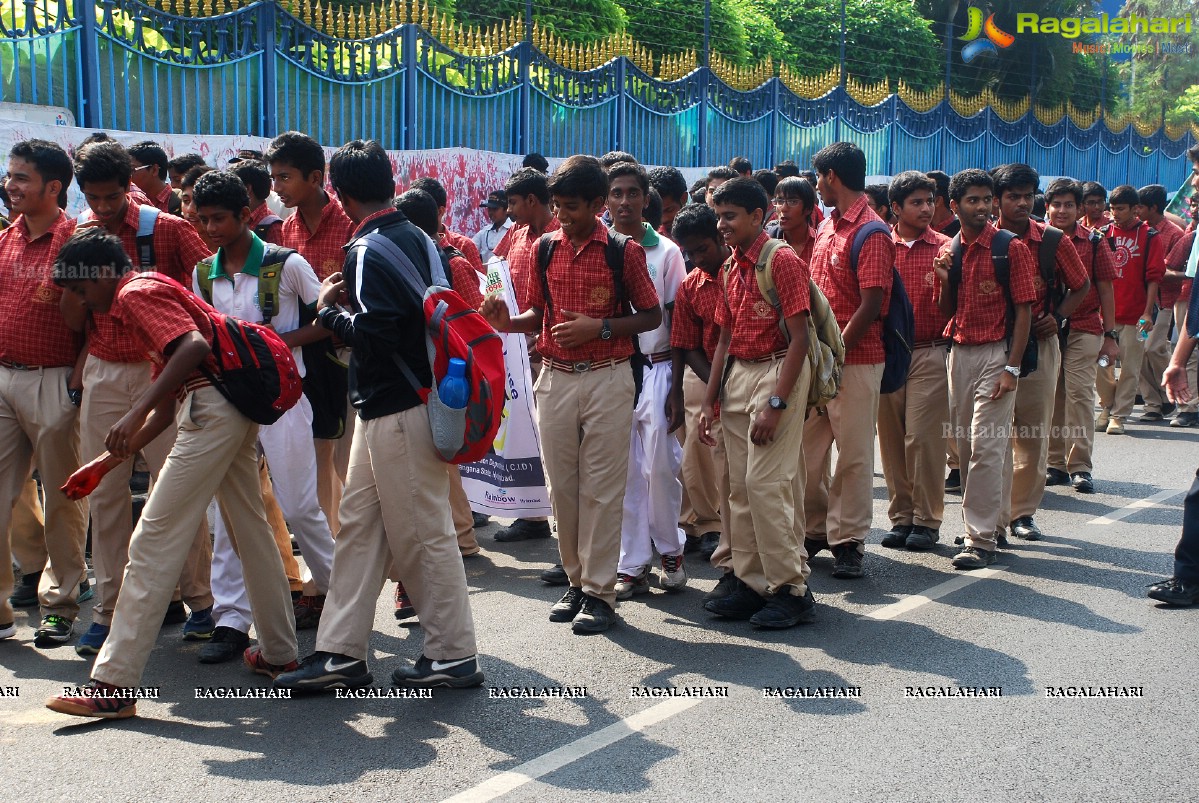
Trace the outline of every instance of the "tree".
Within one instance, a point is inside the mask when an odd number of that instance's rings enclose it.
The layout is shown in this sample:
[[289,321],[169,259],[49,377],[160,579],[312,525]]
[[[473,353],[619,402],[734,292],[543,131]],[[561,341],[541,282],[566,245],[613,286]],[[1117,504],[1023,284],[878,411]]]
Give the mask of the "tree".
[[[1171,124],[1199,123],[1194,99],[1199,92],[1199,25],[1194,29],[1190,35],[1134,34],[1121,37],[1125,43],[1154,46],[1150,52],[1135,53],[1129,61],[1120,65],[1120,72],[1128,89],[1128,95],[1121,99],[1121,106],[1130,110],[1137,119],[1155,121],[1162,119]],[[1123,15],[1135,14],[1147,17],[1189,17],[1195,9],[1192,0],[1155,0],[1151,4],[1140,0],[1130,0],[1121,11]]]
[[[624,10],[614,0],[572,0],[568,5],[552,6],[539,2],[535,4],[535,19],[540,26],[544,26],[566,41],[588,44],[625,30],[628,21]],[[525,14],[526,6],[524,0],[457,0],[457,18],[464,22],[485,27]]]

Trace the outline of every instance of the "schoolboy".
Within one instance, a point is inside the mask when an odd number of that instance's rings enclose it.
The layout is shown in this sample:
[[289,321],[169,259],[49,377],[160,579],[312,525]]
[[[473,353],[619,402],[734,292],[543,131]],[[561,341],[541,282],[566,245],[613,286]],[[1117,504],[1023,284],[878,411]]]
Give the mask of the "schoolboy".
[[[1021,360],[1030,332],[1031,304],[1035,297],[1035,261],[1024,242],[1014,237],[1008,246],[1010,272],[1007,290],[997,284],[990,246],[998,231],[989,221],[993,205],[994,180],[984,171],[970,168],[955,175],[950,182],[950,203],[961,224],[961,272],[955,297],[950,285],[951,251],[947,246],[934,263],[936,278],[935,292],[941,312],[951,319],[946,333],[952,340],[948,363],[951,418],[961,464],[964,547],[952,561],[955,568],[966,570],[984,568],[994,562],[1002,514],[1009,506],[1010,486],[1003,481],[1012,456],[1010,433]],[[1012,321],[1008,321],[1008,303],[1013,307]]]
[[711,205],[713,192],[724,182],[738,178],[740,174],[736,170],[729,166],[717,166],[708,172],[705,184],[705,202]]
[[[810,374],[807,359],[807,318],[810,295],[806,267],[788,246],[770,244],[775,249],[770,267],[781,305],[781,313],[763,296],[755,276],[756,262],[771,241],[762,228],[768,200],[762,186],[751,179],[733,179],[719,186],[712,199],[719,230],[733,254],[721,273],[722,299],[716,308],[716,323],[720,331],[699,423],[699,438],[710,447],[717,444],[711,432],[718,400],[729,472],[728,526],[735,576],[730,594],[704,603],[705,610],[724,618],[745,619],[762,628],[784,628],[815,619],[815,601],[806,581],[810,572],[804,549],[802,498],[804,484],[803,425]],[[786,327],[787,337],[780,330],[780,319]]]
[[[607,262],[608,232],[597,220],[608,193],[608,178],[598,160],[587,156],[572,156],[562,163],[548,182],[560,227],[546,239],[554,248],[543,278],[539,265],[529,283],[529,309],[512,319],[502,301],[488,298],[481,309],[498,331],[539,333],[543,365],[535,388],[538,418],[562,561],[570,587],[549,614],[552,622],[571,622],[575,633],[603,632],[618,621],[613,608],[628,457],[628,441],[634,404],[634,383],[629,359],[633,352],[632,336],[658,328],[663,317],[641,245],[631,242],[624,247],[623,298],[619,298],[612,271]],[[630,316],[623,307],[625,302],[635,310]]]
[[663,166],[654,168],[648,171],[648,176],[651,187],[657,191],[662,201],[662,218],[658,233],[670,238],[674,219],[681,209],[688,204],[689,198],[686,179],[676,167]]
[[176,215],[180,215],[181,201],[168,179],[169,160],[165,151],[158,143],[151,141],[143,141],[129,146],[128,153],[133,165],[132,181],[150,200],[160,211]]
[[679,479],[683,449],[670,430],[667,409],[671,385],[670,315],[678,288],[687,270],[681,253],[675,244],[659,235],[643,218],[651,187],[644,167],[627,162],[614,165],[608,172],[607,208],[612,217],[613,229],[644,248],[647,269],[664,312],[662,323],[652,331],[637,335],[640,351],[650,363],[642,370],[642,388],[634,406],[624,503],[616,595],[619,600],[649,591],[650,562],[655,548],[661,557],[661,588],[672,593],[682,590],[687,584],[683,553],[686,533],[677,525],[682,502],[682,485]]
[[892,526],[881,542],[884,547],[930,550],[937,543],[944,512],[945,432],[950,418],[944,330],[948,321],[936,303],[932,290],[935,282],[934,261],[951,239],[933,229],[936,181],[917,171],[906,171],[895,177],[888,187],[888,197],[897,222],[894,231],[896,265],[912,303],[915,326],[912,360],[907,381],[903,387],[880,397],[878,417],[878,439],[884,477],[890,501],[887,513]]
[[[1168,254],[1166,260],[1167,274],[1172,273],[1185,275],[1189,258],[1196,236],[1196,225],[1199,220],[1199,193],[1194,193],[1188,201],[1190,221],[1184,233]],[[1199,425],[1199,414],[1194,396],[1178,406],[1178,412],[1171,421],[1170,427],[1183,428]],[[1174,317],[1180,332],[1183,331],[1193,288],[1193,280],[1187,278],[1182,284],[1182,291],[1179,298],[1175,303]],[[1199,364],[1199,355],[1193,351],[1187,362],[1188,376],[1192,378],[1191,385],[1195,386],[1196,369]],[[1199,182],[1199,173],[1194,180]]]
[[816,238],[814,229],[809,223],[812,211],[816,206],[816,193],[811,184],[801,178],[783,178],[775,187],[772,200],[772,204],[777,213],[776,225],[766,227],[772,237],[784,240],[806,264],[810,264]]
[[[1163,276],[1159,289],[1159,313],[1145,346],[1139,385],[1139,394],[1143,400],[1143,411],[1137,420],[1141,422],[1162,421],[1171,410],[1160,380],[1170,360],[1172,345],[1169,339],[1175,328],[1174,307],[1182,292],[1183,283],[1179,275],[1166,272]],[[1161,239],[1161,252],[1164,259],[1183,235],[1183,229],[1164,215],[1168,199],[1166,188],[1158,183],[1141,187],[1138,191],[1137,216],[1157,232],[1156,238]]]
[[179,431],[129,544],[129,558],[111,629],[81,694],[66,692],[47,701],[50,710],[78,716],[121,718],[136,715],[136,703],[126,692],[138,685],[173,588],[210,500],[216,496],[224,509],[242,559],[257,569],[245,578],[260,646],[245,651],[245,664],[255,672],[271,676],[295,665],[296,645],[287,580],[263,508],[257,480],[257,425],[243,415],[199,371],[202,364],[213,373],[211,307],[181,287],[134,272],[120,240],[97,227],[79,232],[59,252],[54,281],[79,297],[91,312],[108,314],[155,362],[155,378],[104,438],[108,465],[126,461],[173,425]]
[[177,191],[181,190],[182,179],[192,168],[206,164],[202,155],[194,153],[186,153],[168,160],[168,174],[171,186]]
[[1105,187],[1098,182],[1091,181],[1083,183],[1083,209],[1084,217],[1082,222],[1092,230],[1098,230],[1111,223],[1113,219],[1107,210],[1108,193]]
[[248,226],[263,242],[277,244],[282,242],[283,221],[271,211],[266,201],[271,192],[271,176],[265,164],[259,161],[249,160],[241,160],[230,165],[228,170],[244,184],[249,196],[251,213]]

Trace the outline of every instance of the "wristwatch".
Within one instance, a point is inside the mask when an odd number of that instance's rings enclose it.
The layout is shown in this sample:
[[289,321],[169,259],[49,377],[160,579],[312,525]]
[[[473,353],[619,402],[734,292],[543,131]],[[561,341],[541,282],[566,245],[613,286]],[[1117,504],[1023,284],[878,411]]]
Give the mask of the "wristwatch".
[[1109,330],[1103,332],[1103,336],[1110,339],[1118,341],[1119,338],[1117,330]]
[[768,404],[771,409],[778,410],[785,410],[788,406],[785,400],[778,396],[771,396],[768,400]]
[[1021,374],[1021,368],[1017,366],[1005,365],[1002,369],[1016,378],[1019,379]]
[[612,336],[612,332],[607,318],[602,319],[602,328],[599,336],[601,340],[610,340]]

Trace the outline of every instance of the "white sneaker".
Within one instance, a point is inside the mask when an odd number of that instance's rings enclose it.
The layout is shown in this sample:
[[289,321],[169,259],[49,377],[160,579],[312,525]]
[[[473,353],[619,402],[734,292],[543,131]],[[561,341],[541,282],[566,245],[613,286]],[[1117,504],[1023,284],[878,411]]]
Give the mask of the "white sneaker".
[[617,600],[626,600],[637,594],[644,594],[650,592],[649,579],[649,566],[644,566],[635,574],[618,573],[618,580],[615,586],[615,592]]
[[664,575],[661,581],[661,587],[668,592],[678,592],[686,587],[688,579],[684,568],[684,556],[680,554],[676,556],[666,555],[662,556],[661,564]]

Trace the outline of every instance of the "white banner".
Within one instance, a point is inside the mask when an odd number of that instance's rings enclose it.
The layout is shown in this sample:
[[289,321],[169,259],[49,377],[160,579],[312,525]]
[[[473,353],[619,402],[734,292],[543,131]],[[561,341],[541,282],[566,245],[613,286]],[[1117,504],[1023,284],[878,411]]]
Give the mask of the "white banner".
[[[533,518],[552,515],[543,469],[526,339],[524,334],[502,334],[508,379],[503,417],[491,452],[480,461],[459,466],[464,488],[474,511],[507,518]],[[506,261],[494,256],[487,265],[487,273],[481,282],[482,294],[502,296],[513,316],[519,313]]]

